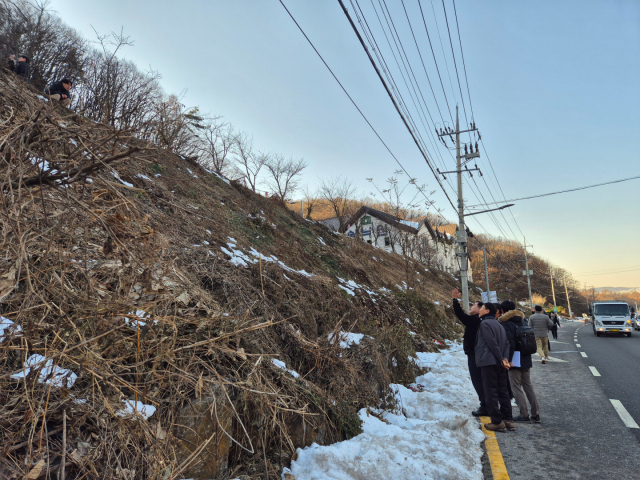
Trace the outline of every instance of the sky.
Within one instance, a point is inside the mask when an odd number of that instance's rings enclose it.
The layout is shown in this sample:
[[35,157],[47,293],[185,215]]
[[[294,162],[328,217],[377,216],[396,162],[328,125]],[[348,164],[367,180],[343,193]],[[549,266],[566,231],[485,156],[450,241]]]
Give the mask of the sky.
[[[530,196],[640,175],[640,3],[636,0],[542,0],[525,2],[457,0],[454,13],[452,0],[445,0],[447,20],[440,0],[404,0],[406,15],[401,0],[386,0],[386,6],[416,80],[415,103],[426,106],[429,112],[414,107],[410,84],[405,84],[394,58],[376,14],[383,15],[381,0],[358,0],[366,21],[425,143],[434,168],[455,170],[455,158],[431,136],[432,123],[451,126],[457,103],[464,125],[473,117],[486,147],[476,163],[485,177],[465,178],[464,197],[468,205]],[[407,185],[407,174],[395,174],[399,167],[304,38],[278,0],[195,1],[53,0],[49,6],[86,37],[123,29],[136,43],[122,54],[142,67],[160,71],[165,91],[184,95],[185,104],[222,117],[253,137],[258,149],[307,160],[303,183],[315,187],[319,180],[341,175],[353,181],[362,197],[376,191],[369,179],[382,191],[394,174],[402,185]],[[572,272],[575,278],[589,286],[640,287],[640,179],[576,192],[516,202],[514,206],[494,216],[483,214],[468,218],[471,231],[527,241],[534,253]],[[434,204],[445,218],[455,221],[456,215],[392,104],[337,0],[314,1],[282,0],[385,143]],[[411,184],[405,191],[404,202],[424,200]],[[450,175],[451,186],[443,181],[444,188],[455,204],[455,183]],[[464,61],[463,65],[455,20],[456,11]],[[448,19],[456,65],[446,28]],[[357,23],[349,0],[344,2]]]

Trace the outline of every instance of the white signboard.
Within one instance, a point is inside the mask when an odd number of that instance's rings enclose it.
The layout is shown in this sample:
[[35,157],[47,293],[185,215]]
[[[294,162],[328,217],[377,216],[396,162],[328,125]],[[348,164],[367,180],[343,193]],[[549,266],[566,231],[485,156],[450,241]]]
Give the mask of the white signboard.
[[483,303],[488,303],[486,302],[493,303],[498,303],[497,295],[496,291],[490,291],[488,296],[487,292],[483,292],[482,291],[481,296]]

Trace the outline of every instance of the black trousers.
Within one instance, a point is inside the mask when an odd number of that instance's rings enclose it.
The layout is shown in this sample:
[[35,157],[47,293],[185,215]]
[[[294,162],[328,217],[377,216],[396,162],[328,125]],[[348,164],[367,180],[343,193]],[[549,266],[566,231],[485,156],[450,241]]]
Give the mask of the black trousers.
[[508,371],[500,365],[481,366],[481,369],[486,407],[493,424],[499,424],[504,420],[512,420],[512,409],[510,401],[507,383],[508,375]]
[[472,383],[477,394],[479,399],[481,408],[486,408],[485,404],[484,395],[484,390],[482,376],[480,368],[476,366],[475,359],[475,353],[467,354],[468,360],[468,367]]

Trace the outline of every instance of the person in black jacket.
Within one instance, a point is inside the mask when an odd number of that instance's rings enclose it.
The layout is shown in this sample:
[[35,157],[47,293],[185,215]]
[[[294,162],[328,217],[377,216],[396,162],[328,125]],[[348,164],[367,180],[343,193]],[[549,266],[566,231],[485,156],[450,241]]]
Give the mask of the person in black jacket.
[[49,86],[45,87],[44,91],[51,99],[59,101],[63,107],[68,107],[71,102],[71,96],[70,91],[72,84],[71,80],[64,78],[58,82],[56,82]]
[[505,330],[495,318],[497,310],[496,305],[486,302],[479,310],[481,320],[475,344],[475,355],[476,365],[481,369],[484,391],[484,396],[491,423],[485,423],[484,427],[488,430],[494,431],[515,430],[512,414],[512,409],[507,386],[508,371],[510,367],[508,358],[510,349]]
[[557,340],[558,336],[558,328],[560,324],[559,319],[557,313],[554,312],[550,314],[550,319],[551,319],[553,323],[553,327],[551,329],[551,333],[552,331],[553,338]]
[[17,65],[16,63],[14,55],[10,55],[8,62],[8,68],[17,75],[22,78],[28,82],[30,69],[29,60],[28,56],[24,55],[19,56]]
[[480,401],[480,407],[476,410],[471,412],[473,416],[484,416],[488,415],[484,399],[482,378],[480,369],[476,366],[475,359],[475,342],[479,325],[481,321],[478,313],[480,307],[484,304],[481,302],[477,302],[470,307],[470,314],[466,314],[459,303],[460,293],[457,288],[452,291],[454,313],[456,316],[465,327],[463,338],[463,348],[468,360],[468,367],[472,383]]
[[[540,423],[539,406],[535,392],[531,381],[530,370],[532,367],[532,359],[530,354],[526,355],[519,352],[519,362],[514,362],[514,355],[517,350],[516,341],[516,328],[525,326],[523,321],[524,317],[524,313],[516,310],[514,302],[506,300],[500,306],[499,311],[500,315],[498,319],[505,331],[509,342],[509,356],[510,368],[508,374],[512,390],[517,404],[519,408],[519,415],[512,419],[516,422],[530,422],[532,418],[534,422]],[[529,416],[527,402],[528,398],[531,411],[531,419]]]

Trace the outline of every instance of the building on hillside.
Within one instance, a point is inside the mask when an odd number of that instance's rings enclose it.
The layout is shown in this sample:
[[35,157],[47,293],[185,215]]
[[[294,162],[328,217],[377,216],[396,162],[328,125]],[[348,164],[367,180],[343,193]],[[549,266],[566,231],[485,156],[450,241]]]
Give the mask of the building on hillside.
[[338,217],[330,217],[332,218],[328,218],[321,220],[317,221],[327,227],[330,231],[338,232],[340,227],[340,222]]
[[[455,234],[455,225],[451,236],[450,226],[440,227],[432,227],[426,217],[419,222],[405,220],[390,214],[363,205],[350,219],[345,234],[350,237],[360,239],[375,246],[397,254],[410,256],[424,264],[454,274],[460,271],[454,238]],[[472,279],[470,263],[468,265],[468,279]]]

